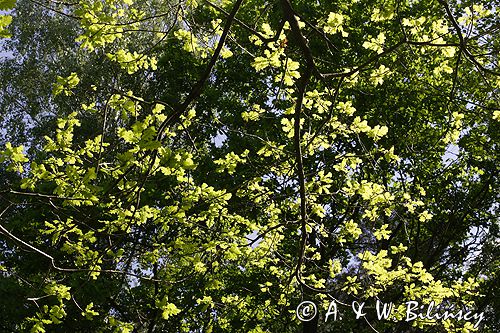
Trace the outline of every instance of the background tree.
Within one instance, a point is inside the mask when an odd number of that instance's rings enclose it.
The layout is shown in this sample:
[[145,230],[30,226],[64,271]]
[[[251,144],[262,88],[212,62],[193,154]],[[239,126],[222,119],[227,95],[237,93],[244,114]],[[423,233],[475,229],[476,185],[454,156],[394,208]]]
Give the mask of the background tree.
[[1,153],[2,172],[2,290],[12,296],[1,301],[4,331],[224,332],[295,332],[301,327],[294,310],[303,299],[316,301],[323,317],[331,300],[348,305],[354,300],[374,304],[376,298],[399,305],[392,321],[376,321],[373,311],[363,320],[356,320],[350,308],[342,306],[343,320],[324,322],[324,317],[303,326],[302,331],[411,332],[473,331],[473,321],[405,321],[404,301],[413,300],[486,311],[480,330],[493,333],[498,327],[498,248],[498,95],[499,77],[496,3],[463,2],[321,1],[155,1],[107,0],[70,3],[18,1],[9,28],[13,37],[2,46],[13,54],[2,61],[2,121],[8,143]]

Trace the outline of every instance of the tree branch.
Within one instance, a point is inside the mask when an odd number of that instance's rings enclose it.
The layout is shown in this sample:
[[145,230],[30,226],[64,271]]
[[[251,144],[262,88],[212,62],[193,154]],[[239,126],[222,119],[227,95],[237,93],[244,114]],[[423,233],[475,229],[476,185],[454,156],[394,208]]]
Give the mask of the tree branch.
[[243,0],[237,0],[232,9],[225,24],[223,31],[218,42],[218,44],[203,75],[194,86],[185,100],[176,110],[173,114],[162,123],[158,130],[157,139],[160,140],[162,134],[168,125],[178,120],[182,114],[186,111],[190,104],[200,96],[205,83],[208,79],[218,59],[233,22],[238,11],[242,4]]
[[300,124],[303,102],[306,88],[311,76],[311,67],[307,66],[304,74],[298,83],[298,97],[295,105],[294,124],[294,138],[295,154],[297,169],[297,174],[299,179],[300,207],[301,240],[300,242],[299,255],[297,265],[295,271],[295,275],[300,282],[301,280],[300,273],[301,267],[303,263],[307,241],[307,232],[306,228],[307,218],[307,209],[305,181],[301,143],[301,137]]
[[304,36],[301,31],[294,11],[289,0],[281,0],[282,7],[285,19],[289,22],[292,31],[294,35],[296,41],[304,56],[306,60],[307,65],[315,76],[322,80],[323,76],[319,71],[316,66],[314,60],[311,50],[308,44],[308,40]]
[[458,36],[460,42],[460,46],[466,58],[471,62],[478,68],[483,71],[496,76],[500,76],[500,72],[498,72],[483,66],[467,48],[467,42],[462,33],[459,25],[457,21],[456,21],[446,0],[437,0],[444,8],[448,17],[454,28]]

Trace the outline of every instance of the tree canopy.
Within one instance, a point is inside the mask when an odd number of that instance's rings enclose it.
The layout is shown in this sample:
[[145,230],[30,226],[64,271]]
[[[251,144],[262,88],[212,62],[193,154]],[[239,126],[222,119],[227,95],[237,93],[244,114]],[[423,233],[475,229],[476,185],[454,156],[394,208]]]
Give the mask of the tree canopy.
[[[499,332],[499,208],[500,50],[498,1],[333,0],[80,0],[70,1],[0,0],[0,124],[0,291],[0,331],[5,332],[271,332]],[[408,318],[411,302],[435,312],[474,313],[479,317],[425,315]],[[305,322],[299,304],[316,303],[316,316]],[[387,318],[378,318],[376,301],[394,305]],[[332,303],[338,306],[338,316],[329,316]],[[354,309],[364,303],[364,316]]]

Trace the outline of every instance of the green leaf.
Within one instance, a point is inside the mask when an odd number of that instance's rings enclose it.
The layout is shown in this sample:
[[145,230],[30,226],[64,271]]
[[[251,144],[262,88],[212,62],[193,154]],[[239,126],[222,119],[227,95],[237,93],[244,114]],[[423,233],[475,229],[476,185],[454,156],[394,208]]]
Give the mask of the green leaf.
[[167,303],[164,307],[163,309],[162,316],[163,319],[167,320],[172,316],[174,316],[180,313],[181,311],[181,310],[177,308],[175,304],[171,303]]
[[10,38],[11,36],[10,32],[9,31],[5,29],[12,21],[12,16],[8,15],[0,15],[0,38]]
[[14,9],[16,2],[16,0],[0,0],[0,10],[7,10]]

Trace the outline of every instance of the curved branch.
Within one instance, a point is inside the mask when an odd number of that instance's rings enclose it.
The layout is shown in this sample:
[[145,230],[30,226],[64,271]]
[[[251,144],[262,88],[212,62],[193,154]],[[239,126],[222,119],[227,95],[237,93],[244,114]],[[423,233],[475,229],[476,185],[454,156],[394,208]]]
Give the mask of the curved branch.
[[482,65],[468,49],[467,46],[467,41],[464,37],[462,33],[459,25],[457,21],[456,21],[446,0],[438,0],[439,2],[444,8],[448,17],[456,32],[458,36],[460,42],[460,46],[466,58],[471,62],[479,69],[492,75],[500,76],[500,72],[495,71]]
[[233,7],[231,12],[228,17],[216,48],[204,73],[194,86],[185,100],[176,110],[172,115],[163,122],[159,128],[157,135],[157,139],[160,140],[162,134],[168,125],[178,120],[182,114],[186,111],[190,104],[200,96],[205,83],[208,79],[218,59],[235,18],[236,15],[244,0],[237,0]]
[[308,44],[308,40],[303,35],[299,26],[294,9],[293,9],[289,0],[281,0],[282,7],[285,19],[289,22],[291,30],[294,35],[296,41],[304,56],[306,60],[307,65],[314,75],[320,79],[325,77],[320,73],[315,64],[312,52]]

